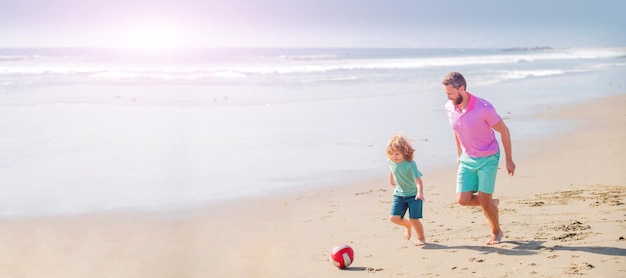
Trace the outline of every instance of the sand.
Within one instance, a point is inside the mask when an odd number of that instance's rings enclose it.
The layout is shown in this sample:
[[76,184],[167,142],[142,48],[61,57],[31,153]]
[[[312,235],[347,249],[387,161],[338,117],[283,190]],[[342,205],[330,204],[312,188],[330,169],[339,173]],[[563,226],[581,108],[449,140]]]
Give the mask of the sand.
[[[483,244],[489,237],[489,230],[481,209],[458,206],[455,202],[455,166],[424,173],[426,203],[423,222],[428,244],[422,247],[413,246],[414,240],[403,240],[403,230],[388,221],[391,190],[386,175],[373,179],[349,181],[329,187],[295,192],[269,198],[234,201],[183,213],[166,213],[127,212],[0,220],[0,277],[562,277],[583,275],[589,277],[626,277],[626,149],[626,112],[622,108],[626,95],[619,95],[581,104],[547,110],[537,117],[569,119],[580,123],[572,130],[555,132],[550,138],[518,142],[512,129],[514,156],[517,167],[515,177],[509,177],[501,168],[494,196],[500,198],[500,218],[504,236],[502,244],[491,246]],[[348,268],[340,271],[329,262],[328,252],[336,243],[347,243],[355,249],[355,262]]]

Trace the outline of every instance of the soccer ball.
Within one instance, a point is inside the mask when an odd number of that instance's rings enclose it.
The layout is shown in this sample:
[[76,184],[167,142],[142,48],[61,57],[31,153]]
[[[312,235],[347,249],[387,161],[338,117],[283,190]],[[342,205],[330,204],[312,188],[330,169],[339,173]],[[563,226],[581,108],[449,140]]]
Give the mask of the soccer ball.
[[338,244],[332,248],[330,252],[330,258],[333,264],[337,267],[341,269],[348,267],[352,263],[354,259],[354,251],[349,245],[345,244]]

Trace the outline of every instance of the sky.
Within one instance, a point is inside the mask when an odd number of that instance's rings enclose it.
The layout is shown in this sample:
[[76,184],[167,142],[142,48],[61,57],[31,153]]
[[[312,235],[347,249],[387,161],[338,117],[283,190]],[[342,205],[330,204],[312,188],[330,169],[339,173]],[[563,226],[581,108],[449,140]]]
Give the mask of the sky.
[[527,47],[545,46],[556,47],[626,47],[626,0],[530,0],[516,1],[494,0],[229,0],[6,0],[0,3],[0,47],[127,47],[148,48],[171,47],[419,47],[423,48],[440,47],[460,48]]

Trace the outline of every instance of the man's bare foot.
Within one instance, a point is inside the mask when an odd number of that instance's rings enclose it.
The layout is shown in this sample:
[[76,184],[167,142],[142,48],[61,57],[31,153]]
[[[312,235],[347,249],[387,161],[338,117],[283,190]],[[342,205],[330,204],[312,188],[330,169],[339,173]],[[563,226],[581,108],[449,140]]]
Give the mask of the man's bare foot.
[[410,240],[410,239],[412,235],[411,233],[411,229],[410,228],[406,228],[405,234],[404,235],[404,239],[406,240]]
[[492,235],[489,241],[486,242],[487,245],[493,245],[498,244],[500,243],[503,236],[503,234],[502,230],[499,230],[499,232],[495,234]]
[[418,246],[422,246],[426,244],[425,240],[423,237],[422,239],[418,239],[416,243],[413,245]]
[[492,202],[497,208],[498,206],[500,202],[501,201],[497,198],[493,198],[495,199],[492,199]]

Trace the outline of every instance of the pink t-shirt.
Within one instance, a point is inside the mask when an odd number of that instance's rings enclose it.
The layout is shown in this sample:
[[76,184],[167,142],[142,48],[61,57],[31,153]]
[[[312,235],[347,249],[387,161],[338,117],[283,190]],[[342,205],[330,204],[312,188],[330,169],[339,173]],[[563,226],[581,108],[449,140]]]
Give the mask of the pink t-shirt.
[[457,135],[463,150],[469,157],[480,158],[496,154],[499,150],[499,145],[496,139],[494,131],[491,127],[500,122],[501,118],[497,113],[492,104],[485,100],[468,93],[469,97],[469,102],[466,110],[462,111],[454,104],[450,101],[446,102],[445,109],[448,116],[450,125]]

